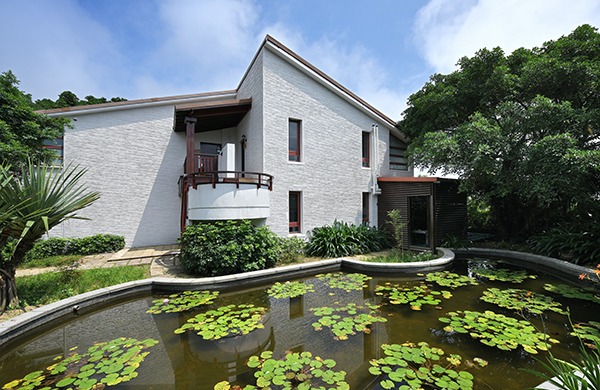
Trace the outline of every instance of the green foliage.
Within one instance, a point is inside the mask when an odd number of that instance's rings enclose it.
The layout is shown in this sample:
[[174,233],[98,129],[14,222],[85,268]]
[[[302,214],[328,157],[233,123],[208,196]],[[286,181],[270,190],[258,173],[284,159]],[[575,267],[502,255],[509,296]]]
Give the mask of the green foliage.
[[57,362],[40,371],[34,371],[23,378],[15,380],[4,385],[2,389],[8,390],[15,389],[48,389],[75,388],[83,390],[99,389],[116,385],[130,381],[138,376],[137,369],[149,353],[147,349],[157,344],[158,340],[150,339],[140,341],[136,339],[123,337],[106,342],[96,343],[85,352],[81,354],[77,352],[77,347],[71,348],[69,356],[64,357],[60,356],[53,359]]
[[401,252],[394,250],[391,254],[379,256],[369,257],[360,260],[369,262],[384,263],[397,263],[416,262],[427,261],[435,259],[439,257],[437,253],[435,254],[429,251],[419,252],[405,251]]
[[385,298],[393,305],[401,305],[406,304],[410,305],[411,309],[417,311],[421,310],[423,305],[429,305],[436,306],[441,303],[441,298],[449,299],[453,295],[448,291],[439,291],[431,290],[426,284],[420,284],[413,287],[403,287],[397,284],[388,283],[384,285],[380,285],[375,289],[376,294]]
[[395,250],[401,254],[403,253],[404,239],[404,231],[406,224],[402,222],[401,214],[399,209],[394,209],[387,212],[388,220],[385,222],[392,228],[395,245]]
[[[351,389],[345,380],[346,372],[332,370],[337,365],[333,359],[323,359],[317,356],[313,357],[312,353],[307,351],[299,353],[289,353],[282,359],[272,359],[272,351],[265,351],[259,356],[250,357],[247,364],[249,368],[257,369],[254,375],[256,379],[255,385],[246,385],[243,390],[270,389],[296,389],[300,390],[319,389],[346,390]],[[237,386],[232,386],[227,380],[214,385],[214,390],[225,390],[241,388]]]
[[531,249],[534,253],[557,258],[562,258],[576,264],[595,264],[600,263],[600,230],[600,228],[597,222],[584,227],[580,224],[572,224],[555,227],[547,231],[532,237],[527,241]]
[[315,276],[316,278],[324,281],[328,284],[330,288],[335,289],[341,289],[347,292],[354,291],[359,291],[368,286],[364,283],[368,280],[373,279],[367,275],[356,273],[351,273],[349,274],[341,272],[337,272],[335,273],[320,274]]
[[[417,92],[412,95],[398,128],[412,139],[407,152],[417,166],[448,174],[456,174],[461,180],[461,189],[473,197],[482,197],[489,202],[492,224],[502,236],[518,235],[527,237],[563,221],[597,221],[600,210],[600,199],[596,196],[600,175],[600,100],[592,98],[597,92],[600,69],[597,65],[600,54],[600,34],[590,25],[581,25],[570,34],[531,50],[522,48],[507,56],[500,48],[479,50],[472,58],[464,57],[458,61],[459,69],[447,75],[436,74]],[[473,222],[487,224],[484,217]]]
[[552,343],[558,343],[558,340],[549,337],[543,333],[537,331],[533,325],[527,321],[523,320],[519,320],[489,311],[482,312],[470,311],[448,312],[448,317],[440,317],[438,320],[449,325],[443,328],[447,332],[454,332],[462,334],[469,334],[472,338],[477,340],[486,345],[507,351],[517,349],[520,345],[527,352],[531,354],[537,354],[539,350],[545,351],[549,349]]
[[375,376],[386,375],[379,383],[383,389],[400,389],[404,390],[430,388],[464,390],[473,388],[473,375],[467,371],[457,371],[453,368],[460,366],[462,358],[458,355],[452,355],[446,359],[447,363],[443,362],[444,351],[439,348],[429,346],[425,341],[415,344],[407,342],[402,344],[385,344],[381,346],[386,357],[370,360],[370,373]]
[[277,263],[282,265],[295,263],[300,261],[304,255],[306,243],[303,239],[297,237],[293,237],[281,238],[280,236],[279,241],[280,254]]
[[600,322],[592,321],[587,322],[589,323],[581,323],[573,325],[573,332],[569,333],[572,335],[579,338],[583,344],[591,348],[595,348],[595,347],[600,341]]
[[530,275],[525,271],[520,270],[518,271],[500,268],[496,269],[476,268],[473,269],[473,273],[478,276],[486,279],[492,281],[510,282],[516,284],[521,283],[527,279],[536,279],[536,275]]
[[287,281],[284,283],[276,282],[267,292],[268,295],[272,297],[277,299],[288,298],[293,298],[304,295],[309,292],[314,292],[313,285],[295,281]]
[[432,272],[427,274],[425,280],[429,282],[433,282],[442,287],[446,287],[455,288],[470,285],[478,285],[478,282],[474,279],[466,275],[461,275],[447,271],[442,271],[438,272]]
[[30,268],[53,267],[58,267],[69,266],[74,264],[79,261],[83,257],[80,255],[64,255],[60,256],[55,256],[45,257],[41,259],[35,259],[31,260],[27,259],[21,264],[17,268]]
[[468,229],[469,231],[488,232],[493,230],[493,224],[489,199],[483,195],[480,196],[476,195],[467,196],[467,211]]
[[76,94],[70,91],[63,91],[55,102],[47,98],[39,99],[32,103],[32,107],[36,110],[43,110],[78,106],[98,104],[127,101],[127,99],[119,97],[114,97],[109,100],[103,97],[98,98],[92,95],[88,95],[83,99],[79,99]]
[[203,291],[186,291],[179,293],[169,295],[168,298],[156,299],[152,301],[153,305],[147,310],[147,313],[155,314],[184,312],[205,305],[212,304],[219,294],[219,291],[209,291],[205,290]]
[[380,306],[372,305],[359,306],[354,303],[350,303],[343,307],[319,307],[309,309],[319,318],[318,321],[312,324],[313,328],[317,331],[321,330],[325,327],[330,328],[336,340],[347,340],[349,335],[353,335],[357,332],[368,334],[372,333],[370,327],[373,323],[382,322],[387,322],[386,318],[377,315],[377,310]]
[[570,285],[562,284],[557,285],[549,284],[545,284],[543,288],[547,291],[562,295],[567,298],[578,299],[586,300],[591,302],[600,303],[600,295],[596,289],[590,288],[582,288]]
[[183,333],[187,330],[191,330],[195,332],[205,340],[217,340],[222,338],[240,335],[245,335],[256,329],[264,329],[262,319],[267,310],[265,307],[256,307],[251,304],[243,304],[235,306],[234,304],[225,306],[199,314],[187,320],[187,323],[174,331],[175,335]]
[[203,223],[187,227],[180,238],[180,257],[181,265],[187,273],[200,276],[218,276],[265,269],[274,266],[279,256],[278,237],[265,226],[256,228],[249,220],[239,221],[220,221],[212,223]]
[[534,293],[530,291],[521,289],[507,289],[503,290],[496,288],[490,288],[484,291],[480,299],[486,302],[498,305],[498,306],[522,312],[526,312],[534,314],[541,314],[547,310],[566,315],[567,313],[561,308],[561,304],[555,301],[550,297],[540,294]]
[[43,240],[36,241],[32,249],[26,255],[26,260],[42,259],[49,256],[68,255],[89,255],[94,254],[116,252],[125,247],[125,240],[123,236],[107,234],[98,234],[81,238],[69,238],[53,237]]
[[37,275],[16,278],[16,283],[22,303],[30,305],[42,305],[50,303],[79,294],[97,289],[131,281],[143,279],[150,277],[149,267],[145,266],[125,266],[121,267],[104,268],[85,270],[68,270],[60,272],[45,273]]
[[[15,268],[23,262],[26,254],[33,246],[36,241],[53,227],[69,219],[78,218],[77,212],[93,203],[100,195],[96,192],[90,192],[80,181],[86,170],[68,167],[59,170],[49,169],[45,166],[35,166],[30,160],[28,164],[18,175],[12,173],[5,165],[0,165],[0,210],[5,212],[0,221],[0,313],[8,306],[18,306],[18,300],[15,282]],[[11,248],[10,254],[5,253],[7,246]]]
[[55,156],[54,151],[42,148],[44,141],[59,138],[70,120],[59,117],[50,117],[36,113],[32,107],[31,96],[18,89],[19,81],[11,71],[0,73],[0,163],[7,163],[17,170],[26,165],[29,160],[40,162],[51,162]]
[[332,258],[379,251],[387,247],[388,243],[388,239],[385,232],[376,228],[363,225],[358,226],[335,220],[331,226],[318,227],[313,229],[306,247],[306,252],[309,256],[328,257]]
[[580,352],[580,362],[572,360],[568,362],[557,358],[551,354],[545,363],[538,360],[542,365],[546,372],[542,372],[526,369],[526,371],[540,377],[553,385],[558,389],[567,390],[600,390],[600,344],[597,340],[594,344],[594,351],[589,351],[581,345]]

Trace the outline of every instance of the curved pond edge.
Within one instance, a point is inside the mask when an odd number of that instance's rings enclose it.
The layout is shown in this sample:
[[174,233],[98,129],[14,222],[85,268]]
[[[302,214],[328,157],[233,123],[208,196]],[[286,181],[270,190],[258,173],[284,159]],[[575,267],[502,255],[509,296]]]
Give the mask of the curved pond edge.
[[[542,272],[572,283],[591,284],[597,285],[598,278],[592,269],[554,258],[528,253],[497,249],[479,248],[455,248],[451,250],[460,258],[471,257],[482,257],[493,260],[500,260]],[[586,275],[585,281],[580,278],[582,274]]]
[[0,345],[5,345],[26,333],[36,328],[46,326],[59,319],[67,319],[92,310],[110,301],[131,298],[158,291],[165,292],[175,292],[187,290],[210,289],[234,289],[250,287],[261,284],[295,278],[303,277],[325,272],[349,271],[379,273],[410,273],[427,272],[442,269],[451,263],[455,257],[453,252],[444,248],[437,248],[443,256],[433,260],[416,263],[375,263],[345,258],[338,258],[285,266],[231,275],[201,278],[172,278],[158,277],[129,282],[92,291],[71,297],[40,307],[7,320],[0,322]]

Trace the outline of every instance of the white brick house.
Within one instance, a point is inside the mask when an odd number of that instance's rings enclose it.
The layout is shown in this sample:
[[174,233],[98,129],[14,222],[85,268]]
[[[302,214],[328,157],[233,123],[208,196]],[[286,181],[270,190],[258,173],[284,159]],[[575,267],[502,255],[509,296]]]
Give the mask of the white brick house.
[[377,226],[378,177],[411,177],[413,173],[404,156],[405,140],[390,119],[273,38],[267,35],[236,90],[47,110],[46,115],[72,118],[73,128],[67,129],[64,136],[64,162],[72,162],[88,169],[85,179],[89,188],[101,192],[101,199],[80,214],[90,220],[71,220],[54,229],[50,234],[68,237],[104,233],[124,235],[128,246],[141,246],[175,243],[183,226],[192,222],[225,219],[251,219],[260,224],[266,224],[279,235],[305,234],[315,227],[330,224],[336,219],[356,224],[366,222]]

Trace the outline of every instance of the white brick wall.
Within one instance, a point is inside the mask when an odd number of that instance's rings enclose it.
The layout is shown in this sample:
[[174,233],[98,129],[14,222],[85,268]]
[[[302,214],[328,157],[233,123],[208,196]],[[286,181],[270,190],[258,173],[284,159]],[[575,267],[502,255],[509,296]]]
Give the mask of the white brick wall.
[[173,132],[173,104],[150,108],[132,108],[125,110],[75,116],[78,120],[73,122],[74,129],[67,129],[65,136],[65,162],[72,161],[89,170],[84,177],[89,189],[102,193],[100,199],[79,214],[91,220],[70,220],[52,230],[51,236],[79,237],[99,233],[111,233],[125,236],[127,246],[142,246],[175,243],[179,235],[180,204],[177,182],[181,174],[185,153],[185,134]]
[[[370,131],[374,120],[269,50],[263,50],[264,102],[265,172],[275,176],[274,187],[271,197],[271,216],[266,223],[279,235],[288,235],[288,191],[302,191],[302,233],[323,225],[332,223],[335,219],[356,224],[362,223],[362,192],[370,192],[373,182],[372,169],[378,169],[386,159],[388,130],[383,124],[379,123],[379,163],[373,162],[370,170],[361,167],[361,135],[363,131]],[[288,162],[288,118],[302,119],[302,140],[301,163]],[[375,222],[376,198],[371,197],[371,220]],[[400,175],[412,175],[409,171]]]
[[[274,190],[270,193],[271,215],[266,222],[278,235],[288,236],[288,191],[302,191],[302,233],[332,222],[336,219],[357,224],[362,222],[362,193],[372,191],[373,171],[380,176],[412,176],[412,172],[389,171],[387,149],[390,125],[376,120],[277,55],[267,45],[258,55],[238,89],[237,99],[252,98],[252,109],[236,128],[196,134],[195,142],[235,143],[236,147],[236,169],[241,169],[241,136],[246,135],[248,142],[246,152],[246,171],[269,173],[274,176]],[[71,220],[52,230],[51,235],[70,237],[104,233],[125,235],[127,246],[141,246],[174,243],[179,236],[180,206],[177,181],[181,174],[186,151],[185,133],[175,133],[173,129],[174,105],[166,103],[160,106],[146,107],[132,106],[120,111],[75,113],[74,129],[67,129],[65,136],[65,162],[72,161],[88,169],[85,179],[90,189],[101,192],[101,200],[79,214],[91,220]],[[302,163],[288,162],[288,118],[302,119]],[[367,169],[361,167],[361,135],[363,131],[371,131],[374,123],[379,124],[377,162],[372,147],[371,168]],[[371,196],[371,222],[376,223],[377,196]]]

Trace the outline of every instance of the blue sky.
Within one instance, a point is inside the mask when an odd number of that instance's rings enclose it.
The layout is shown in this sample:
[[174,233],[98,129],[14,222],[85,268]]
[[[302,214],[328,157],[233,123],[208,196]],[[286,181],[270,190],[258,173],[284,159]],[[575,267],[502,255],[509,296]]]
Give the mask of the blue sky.
[[545,41],[569,34],[576,26],[587,23],[600,28],[600,1],[592,0],[229,0],[1,0],[0,8],[3,21],[0,26],[0,71],[12,70],[21,81],[21,89],[38,99],[46,97],[54,99],[64,90],[71,90],[81,97],[88,95],[134,99],[203,92],[235,88],[267,32],[395,120],[400,119],[407,97],[418,90],[433,73],[450,73],[461,56],[472,56],[479,48],[500,46],[508,53],[518,48],[540,46]]

